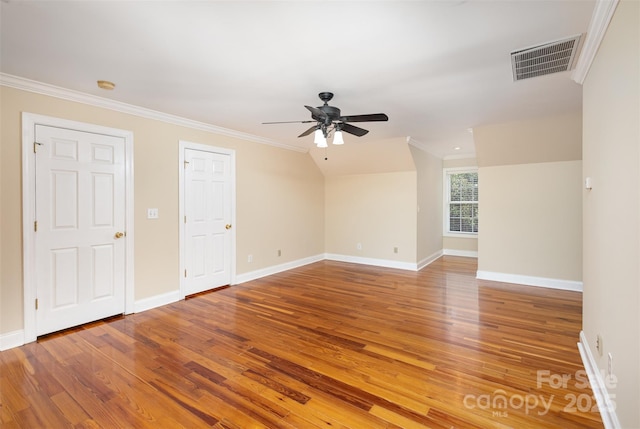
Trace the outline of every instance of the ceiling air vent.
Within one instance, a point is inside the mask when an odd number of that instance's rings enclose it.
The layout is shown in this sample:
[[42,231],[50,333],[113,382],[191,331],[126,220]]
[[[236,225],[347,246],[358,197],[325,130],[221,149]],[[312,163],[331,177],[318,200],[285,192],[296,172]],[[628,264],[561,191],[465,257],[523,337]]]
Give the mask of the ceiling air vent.
[[577,53],[579,46],[581,35],[577,35],[569,38],[511,52],[511,61],[514,81],[517,81],[538,76],[570,70],[573,66],[577,57]]

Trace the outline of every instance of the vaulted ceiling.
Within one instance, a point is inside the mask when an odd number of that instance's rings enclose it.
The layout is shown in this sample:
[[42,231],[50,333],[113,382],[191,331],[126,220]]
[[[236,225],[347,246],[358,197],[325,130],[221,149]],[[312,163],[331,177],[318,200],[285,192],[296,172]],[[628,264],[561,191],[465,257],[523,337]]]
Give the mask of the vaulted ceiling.
[[[474,155],[473,135],[466,130],[477,126],[578,111],[581,107],[581,89],[566,72],[513,82],[509,52],[586,32],[595,1],[515,1],[446,0],[440,1],[162,1],[1,1],[1,72],[95,95],[266,138],[275,142],[306,150],[313,147],[313,136],[297,138],[310,124],[262,125],[268,121],[299,121],[312,119],[303,105],[321,106],[317,93],[331,90],[335,95],[331,103],[348,115],[384,112],[390,117],[388,122],[356,124],[371,131],[364,137],[345,135],[346,143],[366,147],[367,142],[411,137],[414,143],[439,156]],[[102,78],[116,83],[114,91],[100,90],[95,83]]]

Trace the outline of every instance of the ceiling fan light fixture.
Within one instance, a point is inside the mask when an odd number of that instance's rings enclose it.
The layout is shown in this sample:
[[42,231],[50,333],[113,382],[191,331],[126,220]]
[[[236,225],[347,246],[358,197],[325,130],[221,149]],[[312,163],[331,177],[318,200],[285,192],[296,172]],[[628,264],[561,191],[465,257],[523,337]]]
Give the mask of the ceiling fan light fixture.
[[262,124],[299,123],[316,123],[298,136],[299,138],[307,136],[314,132],[314,143],[319,147],[327,147],[327,138],[333,137],[332,143],[336,145],[344,144],[342,132],[361,137],[367,134],[368,130],[359,127],[351,124],[350,122],[371,122],[388,121],[388,116],[383,113],[364,114],[358,115],[343,116],[340,109],[334,106],[327,105],[332,98],[334,93],[328,92],[323,92],[318,95],[324,104],[318,107],[304,106],[311,114],[311,120],[296,121],[265,122]]
[[343,135],[342,131],[338,130],[334,132],[333,143],[335,145],[342,145],[344,144]]
[[324,148],[328,147],[327,143],[327,139],[326,139],[322,130],[317,128],[314,134],[314,143],[320,148]]

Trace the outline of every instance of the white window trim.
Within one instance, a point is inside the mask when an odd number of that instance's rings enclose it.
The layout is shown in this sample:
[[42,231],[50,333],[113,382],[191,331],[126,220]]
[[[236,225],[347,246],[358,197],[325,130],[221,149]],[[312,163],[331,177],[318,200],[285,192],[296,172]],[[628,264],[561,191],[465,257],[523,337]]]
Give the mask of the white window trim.
[[443,236],[445,237],[466,238],[477,239],[479,233],[475,232],[453,232],[449,231],[449,208],[450,182],[448,176],[453,173],[455,174],[464,173],[478,173],[478,167],[451,167],[449,168],[443,168]]

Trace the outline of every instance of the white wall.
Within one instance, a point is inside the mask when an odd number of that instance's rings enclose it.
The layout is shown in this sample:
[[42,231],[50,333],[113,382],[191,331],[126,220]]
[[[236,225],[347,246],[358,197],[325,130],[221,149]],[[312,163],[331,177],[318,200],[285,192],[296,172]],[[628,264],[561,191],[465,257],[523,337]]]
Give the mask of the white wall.
[[[621,0],[618,6],[583,86],[584,148],[583,174],[593,179],[593,190],[583,192],[584,230],[584,276],[583,331],[600,371],[606,371],[608,352],[613,355],[613,370],[618,382],[608,392],[615,395],[616,413],[623,428],[640,428],[640,195],[640,2],[633,0]],[[597,334],[602,337],[603,353],[599,354],[595,348]]]
[[562,162],[486,167],[479,169],[480,196],[479,209],[482,223],[479,233],[479,260],[478,271],[578,282],[582,279],[582,258],[581,161]]
[[526,120],[480,126],[473,129],[474,139],[476,146],[476,157],[478,166],[516,165],[520,164],[578,160],[581,159],[582,141],[582,117],[581,112],[577,111],[561,115],[531,118]]
[[[338,176],[325,177],[325,229],[326,233],[325,244],[327,253],[346,256],[412,263],[416,263],[417,207],[416,171],[408,172]],[[358,242],[362,245],[362,250],[357,249]],[[398,247],[398,253],[394,253],[394,247]]]
[[416,167],[417,179],[417,244],[417,262],[428,262],[434,255],[438,255],[442,249],[442,206],[443,202],[442,187],[442,160],[416,147],[410,146],[411,152]]
[[[365,143],[358,141],[358,137],[345,133],[345,144],[336,146],[329,142],[328,147],[324,148],[311,147],[309,153],[324,176],[338,176],[372,174],[406,171],[414,171],[415,167],[406,137],[402,137],[382,140],[370,141]],[[313,141],[312,136],[308,136],[309,142]]]
[[581,290],[582,268],[581,152],[582,130],[582,115],[578,112],[558,116],[544,117],[474,128],[479,177],[478,278],[577,290]]

